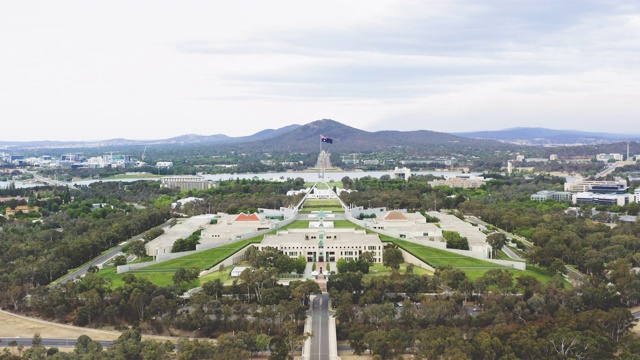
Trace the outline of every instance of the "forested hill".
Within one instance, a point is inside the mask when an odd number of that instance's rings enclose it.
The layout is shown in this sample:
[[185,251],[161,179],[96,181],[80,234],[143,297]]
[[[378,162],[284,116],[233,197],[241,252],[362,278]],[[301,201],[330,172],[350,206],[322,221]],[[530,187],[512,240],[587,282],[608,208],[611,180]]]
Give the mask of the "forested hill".
[[271,152],[307,152],[319,149],[321,144],[321,134],[334,140],[332,144],[322,144],[323,148],[336,152],[365,152],[387,150],[395,148],[409,150],[422,150],[429,149],[436,153],[441,152],[445,154],[457,153],[472,149],[485,148],[506,148],[506,145],[490,140],[473,139],[442,133],[424,130],[414,131],[387,131],[369,132],[351,127],[336,121],[328,119],[323,119],[306,124],[286,133],[264,140],[241,144],[242,147],[249,150],[258,149]]

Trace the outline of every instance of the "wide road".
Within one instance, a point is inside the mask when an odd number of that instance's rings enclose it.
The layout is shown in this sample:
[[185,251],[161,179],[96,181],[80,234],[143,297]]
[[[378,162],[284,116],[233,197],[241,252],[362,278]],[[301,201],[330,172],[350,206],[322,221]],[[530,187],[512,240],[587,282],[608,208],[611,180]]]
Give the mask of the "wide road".
[[328,307],[329,299],[329,294],[324,293],[315,297],[312,306],[312,333],[313,333],[310,358],[313,360],[329,360],[329,311]]
[[[95,258],[87,264],[81,267],[61,280],[59,283],[63,284],[67,282],[84,276],[87,272],[90,266],[102,264],[119,253],[120,253],[123,247],[128,243],[135,240],[142,240],[142,235],[140,234],[122,243],[111,249],[107,252]],[[162,225],[163,230],[170,226],[169,220]]]
[[59,284],[63,284],[67,282],[81,277],[85,275],[91,266],[101,264],[105,262],[109,259],[120,253],[125,244],[132,240],[129,240],[125,242],[118,245],[107,252],[93,259],[90,263],[86,264],[64,278],[60,280]]

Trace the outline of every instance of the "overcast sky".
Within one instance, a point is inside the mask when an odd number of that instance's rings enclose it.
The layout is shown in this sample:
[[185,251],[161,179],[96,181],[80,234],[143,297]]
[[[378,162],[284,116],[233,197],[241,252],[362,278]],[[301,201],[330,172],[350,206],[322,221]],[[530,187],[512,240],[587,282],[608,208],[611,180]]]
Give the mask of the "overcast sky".
[[539,127],[640,134],[640,7],[638,2],[538,1],[302,1],[134,1],[49,0],[0,2],[0,140],[90,140],[123,137],[131,139],[158,139],[190,133],[244,136],[263,130],[328,118],[365,130],[429,130],[447,132],[503,129],[513,127]]

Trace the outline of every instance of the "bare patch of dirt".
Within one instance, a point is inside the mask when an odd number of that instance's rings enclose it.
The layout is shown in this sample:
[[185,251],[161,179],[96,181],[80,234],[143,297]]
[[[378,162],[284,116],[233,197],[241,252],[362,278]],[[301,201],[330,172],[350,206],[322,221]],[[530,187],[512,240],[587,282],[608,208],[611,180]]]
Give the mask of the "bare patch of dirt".
[[[13,337],[32,338],[35,334],[39,334],[43,338],[70,339],[76,339],[82,335],[86,335],[90,337],[94,340],[102,340],[107,341],[117,339],[121,333],[117,331],[103,330],[79,327],[51,322],[19,315],[0,310],[0,337]],[[176,337],[161,336],[143,335],[144,339],[166,340],[177,341]]]

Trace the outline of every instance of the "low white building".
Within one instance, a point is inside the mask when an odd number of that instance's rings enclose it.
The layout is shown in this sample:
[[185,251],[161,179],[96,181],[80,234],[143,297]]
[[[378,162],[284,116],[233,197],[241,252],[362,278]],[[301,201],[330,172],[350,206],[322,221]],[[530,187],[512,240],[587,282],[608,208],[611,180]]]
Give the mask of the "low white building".
[[445,176],[445,180],[437,180],[429,181],[429,185],[433,187],[438,186],[446,186],[454,188],[478,188],[486,183],[486,179],[483,177],[473,175],[465,174],[466,175],[449,176]]
[[382,214],[376,218],[365,219],[365,227],[374,230],[382,230],[391,234],[396,237],[404,239],[413,238],[427,238],[432,241],[442,241],[442,230],[432,223],[427,223],[426,219],[421,213],[408,213],[405,211],[393,210]]
[[164,162],[160,161],[162,162],[157,162],[155,166],[159,168],[172,168],[173,166],[173,162]]
[[408,168],[404,167],[400,168],[396,167],[391,173],[390,175],[392,179],[402,179],[406,181],[411,177],[411,170]]
[[589,204],[612,205],[616,205],[623,206],[635,200],[635,194],[601,194],[589,192],[580,192],[572,195],[572,204]]
[[596,160],[599,161],[608,162],[609,160],[622,161],[624,157],[623,158],[623,154],[618,153],[614,153],[606,154],[602,153],[604,154],[597,154],[596,156]]
[[241,273],[245,270],[250,268],[251,267],[243,266],[236,266],[231,270],[230,275],[231,278],[235,278],[240,277]]
[[589,180],[579,179],[572,182],[568,182],[564,184],[564,190],[574,192],[585,192],[591,190],[592,186],[603,185],[622,185],[627,186],[627,181],[623,179],[619,180],[609,181]]
[[281,220],[270,217],[263,213],[246,214],[242,213],[238,215],[221,214],[215,217],[214,224],[208,224],[204,226],[201,234],[200,243],[203,244],[242,239],[244,237],[261,231],[277,229]]
[[542,190],[530,196],[530,200],[539,201],[541,202],[549,200],[553,200],[559,202],[570,201],[572,198],[572,193],[564,191],[563,192],[550,190]]
[[209,189],[215,186],[215,184],[213,181],[207,180],[200,176],[193,176],[185,175],[183,176],[167,176],[161,178],[161,182],[162,186],[173,189],[188,190],[204,190]]
[[351,260],[357,260],[365,252],[372,252],[375,263],[382,263],[383,251],[384,247],[378,235],[365,233],[367,231],[345,228],[337,228],[327,229],[290,229],[286,231],[279,231],[274,235],[267,235],[257,247],[261,250],[267,247],[276,248],[292,258],[305,257],[308,262],[335,262],[340,259]]

